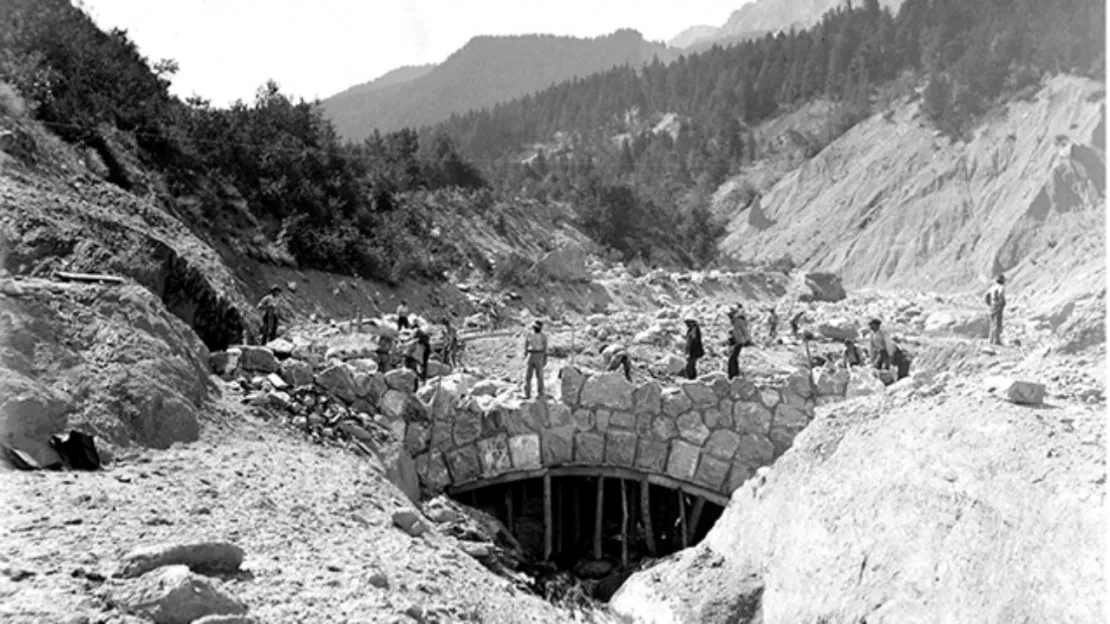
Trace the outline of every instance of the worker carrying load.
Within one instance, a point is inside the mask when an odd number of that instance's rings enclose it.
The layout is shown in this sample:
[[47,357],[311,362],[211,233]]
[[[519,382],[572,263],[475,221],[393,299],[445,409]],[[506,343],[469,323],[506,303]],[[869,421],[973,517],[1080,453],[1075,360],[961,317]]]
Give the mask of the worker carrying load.
[[730,380],[739,376],[739,356],[743,347],[752,344],[748,322],[742,305],[738,305],[727,314],[730,322],[730,335],[729,339],[730,353],[727,362],[727,375]]
[[602,346],[599,350],[603,360],[606,371],[613,371],[619,368],[623,369],[624,375],[629,382],[632,382],[631,371],[631,364],[630,357],[626,349],[619,345],[614,344],[606,346]]
[[871,331],[870,349],[872,364],[874,368],[887,373],[886,377],[891,378],[890,380],[884,379],[884,383],[890,383],[908,376],[910,365],[910,358],[888,335],[881,327],[881,320],[872,318],[868,325]]
[[687,327],[685,351],[686,359],[685,376],[690,380],[696,379],[697,375],[696,365],[698,360],[705,355],[702,339],[700,327],[696,318],[690,316],[686,316],[685,323]]

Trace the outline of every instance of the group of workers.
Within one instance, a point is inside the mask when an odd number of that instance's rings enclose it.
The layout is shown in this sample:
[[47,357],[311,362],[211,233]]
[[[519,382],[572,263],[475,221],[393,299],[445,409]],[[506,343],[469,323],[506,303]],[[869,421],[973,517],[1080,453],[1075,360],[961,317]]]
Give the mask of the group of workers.
[[[407,301],[402,300],[396,311],[397,336],[390,331],[380,331],[376,354],[379,369],[386,372],[395,365],[393,352],[398,339],[404,344],[403,365],[418,374],[420,380],[426,380],[432,348],[429,334],[425,327],[411,321]],[[910,363],[909,355],[890,338],[879,319],[873,318],[868,322],[870,333],[869,346],[870,362],[866,361],[853,340],[846,338],[842,364],[846,368],[860,367],[868,363],[875,369],[889,372],[894,379],[901,379],[908,375]],[[548,344],[542,321],[536,320],[524,341],[525,374],[524,397],[530,399],[532,382],[535,377],[539,396],[544,396],[543,370],[547,362]],[[754,345],[750,325],[742,304],[738,304],[727,311],[729,326],[726,372],[729,379],[740,376],[740,356],[743,348]],[[691,316],[684,319],[686,327],[684,376],[689,379],[697,378],[697,362],[706,355],[698,319]],[[1005,279],[1000,275],[985,296],[991,319],[989,339],[991,344],[1001,345],[1002,317],[1006,302],[1004,289]],[[262,314],[261,340],[265,344],[277,338],[280,286],[274,285],[257,305]],[[628,381],[632,380],[632,361],[627,349],[617,344],[601,345],[599,352],[607,371],[621,370]],[[460,348],[457,332],[447,317],[444,321],[443,363],[457,367]],[[778,317],[773,306],[767,308],[768,342],[777,341]],[[791,332],[798,338],[805,315],[804,309],[790,319]]]

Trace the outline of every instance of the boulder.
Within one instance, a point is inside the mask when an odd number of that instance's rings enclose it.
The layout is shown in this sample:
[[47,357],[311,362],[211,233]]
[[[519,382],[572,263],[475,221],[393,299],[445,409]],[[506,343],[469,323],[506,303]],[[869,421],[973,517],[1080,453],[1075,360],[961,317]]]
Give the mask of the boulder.
[[139,578],[135,582],[120,586],[113,595],[113,602],[121,606],[124,611],[152,620],[156,624],[189,624],[206,616],[215,615],[239,615],[247,613],[247,606],[229,594],[214,580],[194,574],[185,566],[174,565],[158,569]]
[[211,372],[225,378],[230,377],[238,367],[241,353],[240,349],[236,348],[232,348],[225,351],[212,352],[209,357],[209,363]]
[[495,397],[510,391],[515,387],[513,384],[498,380],[489,379],[480,381],[474,384],[470,391],[471,396],[477,397],[484,396]]
[[816,329],[818,333],[832,340],[838,341],[842,342],[846,340],[857,340],[859,336],[859,327],[853,322],[845,318],[835,318],[824,321],[818,324]]
[[296,347],[293,342],[292,342],[283,338],[278,338],[264,345],[279,359],[284,359],[292,356],[293,352]]
[[986,380],[985,385],[988,391],[1011,402],[1024,405],[1043,405],[1046,389],[1043,384],[1029,381],[1025,381],[1003,376],[992,376]]
[[872,369],[860,368],[854,368],[851,372],[845,393],[846,398],[852,398],[884,393],[886,389],[885,384],[876,375]]
[[449,376],[453,373],[453,369],[448,365],[435,360],[429,360],[428,367],[428,378],[443,377]]
[[416,511],[411,509],[403,509],[393,513],[392,518],[393,523],[407,533],[410,537],[418,537],[427,531],[427,525]]
[[406,368],[400,368],[389,371],[385,375],[385,381],[388,388],[404,392],[413,392],[416,386],[418,377],[416,373],[410,369]]
[[277,372],[280,368],[279,364],[273,352],[269,348],[247,345],[239,347],[241,352],[239,362],[239,366],[244,370],[254,372],[262,372],[266,373]]
[[603,407],[618,410],[630,411],[633,406],[632,397],[635,387],[620,373],[604,373],[589,377],[583,386],[580,399],[580,404],[586,407]]
[[349,367],[344,364],[332,366],[318,373],[314,378],[316,384],[348,403],[354,402],[358,395],[354,377]]
[[6,442],[14,436],[22,436],[44,444],[52,434],[63,432],[67,425],[67,414],[75,409],[67,395],[56,389],[34,381],[13,371],[0,371],[0,443]]
[[685,370],[686,363],[684,359],[674,354],[668,354],[662,358],[659,363],[659,367],[664,370],[670,375],[677,375],[681,373]]
[[586,250],[577,243],[572,242],[543,256],[537,264],[537,268],[540,273],[556,281],[575,282],[586,282],[590,281],[590,275],[586,262]]
[[244,559],[244,551],[236,545],[224,542],[202,542],[186,544],[147,546],[133,550],[122,559],[120,568],[114,575],[120,578],[134,578],[160,567],[182,565],[194,572],[205,574],[233,573],[239,569]]
[[313,369],[308,363],[298,359],[291,358],[284,360],[281,364],[281,375],[285,382],[294,387],[300,387],[310,385],[313,381]]
[[819,272],[805,273],[795,286],[799,291],[798,300],[802,302],[827,302],[834,303],[844,300],[847,295],[841,281],[840,276],[832,273]]
[[636,334],[633,339],[633,343],[643,345],[654,345],[663,343],[668,335],[665,327],[660,323],[656,323],[649,328]]

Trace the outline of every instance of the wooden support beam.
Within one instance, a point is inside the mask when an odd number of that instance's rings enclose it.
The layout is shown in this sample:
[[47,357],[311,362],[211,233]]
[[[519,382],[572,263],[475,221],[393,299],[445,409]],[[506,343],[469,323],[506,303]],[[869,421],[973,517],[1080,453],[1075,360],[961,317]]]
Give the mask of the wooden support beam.
[[511,533],[515,533],[514,529],[513,490],[513,486],[508,486],[505,490],[506,523],[507,530]]
[[565,518],[564,499],[565,501],[565,489],[563,480],[554,483],[554,490],[555,498],[554,507],[556,511],[555,522],[553,529],[555,533],[555,553],[563,553],[563,538]]
[[552,502],[552,490],[551,477],[549,474],[544,476],[543,480],[544,498],[544,561],[549,561],[552,553],[553,535]]
[[628,564],[628,552],[629,530],[628,532],[629,518],[628,502],[625,481],[624,479],[620,479],[621,501],[622,512],[621,533],[621,563],[622,567],[627,568]]
[[693,506],[690,518],[688,530],[688,538],[689,542],[695,542],[696,533],[705,502],[705,498],[698,496]]
[[604,498],[604,488],[605,476],[599,476],[597,482],[596,499],[593,549],[594,559],[599,560],[602,556],[602,540],[603,520]]
[[649,555],[653,557],[657,556],[657,552],[652,520],[650,500],[650,482],[645,478],[640,481],[642,521],[644,528],[646,542]]
[[688,548],[687,522],[685,503],[685,496],[683,491],[680,488],[677,492],[678,497],[679,517],[679,530],[682,548]]
[[582,544],[581,507],[582,490],[575,488],[571,488],[572,498],[572,524],[573,530],[572,534],[575,540],[571,550],[577,553]]
[[53,275],[57,278],[66,281],[72,281],[115,284],[123,284],[127,281],[123,278],[118,276],[103,274],[92,274],[57,271]]

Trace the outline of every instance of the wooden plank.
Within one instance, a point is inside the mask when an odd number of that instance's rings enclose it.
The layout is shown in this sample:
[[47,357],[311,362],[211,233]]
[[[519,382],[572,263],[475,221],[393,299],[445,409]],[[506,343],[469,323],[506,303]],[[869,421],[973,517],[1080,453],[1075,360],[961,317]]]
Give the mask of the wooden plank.
[[564,503],[565,495],[565,489],[563,481],[562,480],[553,484],[555,497],[554,507],[556,511],[555,521],[553,529],[555,533],[555,553],[563,553],[563,539],[565,515]]
[[124,284],[126,279],[118,276],[105,274],[95,274],[55,271],[54,276],[60,279],[68,281],[95,282],[103,282],[115,284]]
[[644,528],[647,547],[649,555],[653,557],[657,556],[657,552],[651,513],[650,496],[650,482],[645,478],[640,480],[642,521]]
[[690,518],[688,533],[690,542],[694,542],[697,529],[705,502],[705,498],[698,496],[693,506]]
[[503,474],[493,478],[471,482],[461,485],[448,488],[448,494],[454,496],[474,490],[492,486],[530,479],[538,479],[549,473],[552,477],[590,477],[603,476],[611,478],[620,478],[638,481],[645,478],[652,484],[671,489],[682,489],[690,494],[704,497],[708,501],[725,508],[728,504],[730,495],[664,475],[644,473],[633,469],[609,466],[583,466],[564,466],[528,470]]
[[551,476],[548,474],[543,477],[544,495],[544,561],[549,561],[552,553],[553,535]]
[[600,560],[602,556],[602,540],[603,520],[604,498],[604,486],[605,476],[599,476],[597,482],[596,499],[593,549],[594,559]]
[[685,505],[685,496],[682,490],[680,488],[677,492],[678,497],[679,517],[679,531],[681,539],[681,545],[684,549],[688,547],[687,525],[687,521]]
[[629,533],[628,528],[629,522],[629,517],[628,502],[626,490],[626,480],[620,479],[621,501],[622,512],[621,535],[621,563],[622,567],[627,568],[628,564],[628,547]]
[[577,488],[571,488],[572,498],[572,524],[573,530],[572,534],[575,540],[570,550],[577,553],[581,545],[582,528],[581,523],[581,505],[582,491]]

